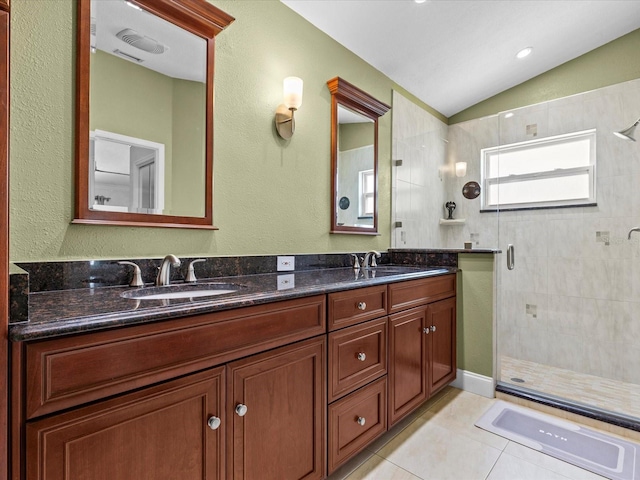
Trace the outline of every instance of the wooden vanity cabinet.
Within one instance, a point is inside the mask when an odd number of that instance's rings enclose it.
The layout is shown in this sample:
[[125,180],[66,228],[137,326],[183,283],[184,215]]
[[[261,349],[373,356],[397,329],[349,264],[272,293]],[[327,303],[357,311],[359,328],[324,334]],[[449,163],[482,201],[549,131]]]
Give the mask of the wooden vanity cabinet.
[[[135,480],[320,479],[326,475],[326,296],[315,296],[106,331],[15,345],[15,378],[23,378],[16,390],[24,392],[14,416],[25,419],[14,431],[24,431],[24,442],[15,434],[14,443],[24,445],[22,460],[12,467],[14,479],[41,480]],[[248,410],[242,418],[234,409],[242,403]]]
[[329,395],[328,416],[328,474],[333,472],[387,430],[386,398],[387,350],[387,284],[341,292],[332,293],[328,295],[328,383]]
[[[418,407],[431,396],[456,378],[456,316],[455,275],[437,277],[437,298],[450,297],[393,314],[389,317],[389,426],[393,425]],[[407,287],[410,282],[403,284],[390,285],[390,297],[393,297],[393,289],[402,288],[402,302],[406,304],[420,303],[420,297],[425,302],[434,297],[429,290],[415,289],[415,298],[411,298]],[[445,290],[447,284],[450,288]]]
[[116,480],[121,479],[154,480],[223,479],[225,438],[224,405],[225,367],[219,367],[92,405],[27,423],[26,430],[26,480]]
[[170,480],[269,480],[324,479],[456,377],[455,274],[294,299],[165,321],[13,345],[14,411],[12,442],[21,446],[21,456],[13,463],[12,478],[31,480]]
[[228,389],[227,418],[229,422],[228,457],[227,478],[252,480],[321,479],[325,476],[326,412],[326,342],[324,336],[281,348],[275,351],[249,357],[227,365]]

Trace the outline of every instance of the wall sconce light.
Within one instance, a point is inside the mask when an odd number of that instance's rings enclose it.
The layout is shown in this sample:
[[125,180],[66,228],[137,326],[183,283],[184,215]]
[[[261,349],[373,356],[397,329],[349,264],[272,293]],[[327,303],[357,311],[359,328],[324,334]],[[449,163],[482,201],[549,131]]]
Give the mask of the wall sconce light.
[[631,126],[623,130],[613,132],[614,134],[620,138],[621,138],[632,141],[636,141],[633,135],[636,127],[640,122],[640,118],[637,119]]
[[288,77],[284,79],[283,88],[284,104],[279,105],[276,111],[275,118],[275,124],[278,134],[285,139],[290,139],[295,131],[295,125],[294,112],[301,106],[303,89],[303,80],[297,77]]
[[467,167],[467,163],[465,162],[456,162],[455,165],[455,171],[456,177],[463,177],[466,175]]

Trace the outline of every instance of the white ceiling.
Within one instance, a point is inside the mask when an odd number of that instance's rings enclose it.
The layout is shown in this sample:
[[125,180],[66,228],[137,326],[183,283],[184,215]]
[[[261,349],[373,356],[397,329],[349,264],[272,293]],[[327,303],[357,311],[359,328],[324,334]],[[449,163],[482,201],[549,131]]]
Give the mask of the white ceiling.
[[[407,90],[438,111],[449,117],[479,102],[592,50],[640,27],[640,0],[429,0],[419,5],[412,0],[280,0],[286,5]],[[516,59],[515,54],[524,47],[533,47],[533,53],[524,59]]]
[[[168,76],[188,80],[204,83],[206,79],[206,54],[207,42],[203,39],[144,10],[131,7],[123,0],[92,0],[91,5],[91,17],[94,24],[96,35],[91,37],[92,46],[107,53],[115,55],[121,58],[126,58],[114,54],[114,50],[120,50],[127,54],[142,60],[140,65]],[[134,47],[116,37],[117,33],[126,28],[134,29],[140,35],[151,38],[167,47],[166,51],[161,54],[152,54]]]

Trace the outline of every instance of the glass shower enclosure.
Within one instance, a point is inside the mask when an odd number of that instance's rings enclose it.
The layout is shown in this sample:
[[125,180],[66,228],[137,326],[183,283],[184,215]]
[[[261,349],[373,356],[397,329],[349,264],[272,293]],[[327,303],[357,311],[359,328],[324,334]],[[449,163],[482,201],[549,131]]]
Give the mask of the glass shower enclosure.
[[[511,392],[518,392],[619,419],[630,424],[640,424],[640,246],[640,234],[632,229],[640,225],[640,143],[621,138],[613,133],[628,127],[640,114],[640,79],[504,113],[497,116],[498,145],[533,144],[535,140],[593,131],[593,163],[582,173],[591,176],[593,196],[583,203],[574,201],[548,208],[516,208],[498,207],[498,244],[503,253],[499,266],[498,285],[496,354],[498,387]],[[573,173],[571,181],[580,178],[579,166],[566,164],[567,156],[559,155],[553,173]],[[532,155],[528,166],[544,164],[545,155]],[[510,245],[513,249],[512,270],[504,257]],[[545,193],[553,189],[540,182],[537,188]],[[589,192],[567,195],[584,198]]]

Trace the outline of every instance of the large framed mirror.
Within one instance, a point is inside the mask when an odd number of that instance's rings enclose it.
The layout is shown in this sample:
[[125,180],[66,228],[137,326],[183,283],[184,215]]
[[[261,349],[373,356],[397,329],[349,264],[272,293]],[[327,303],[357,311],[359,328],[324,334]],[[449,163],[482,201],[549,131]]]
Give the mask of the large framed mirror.
[[78,0],[77,70],[76,89],[75,216],[73,223],[152,226],[213,229],[213,94],[215,37],[235,19],[204,0]]
[[389,110],[390,106],[378,100],[352,84],[337,76],[327,82],[332,97],[331,130],[332,197],[331,220],[331,233],[342,233],[378,235],[378,119]]

